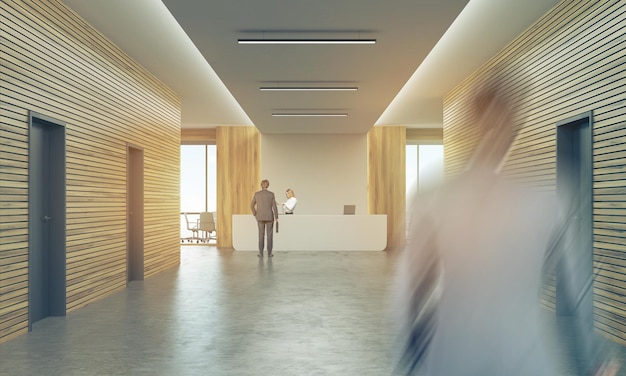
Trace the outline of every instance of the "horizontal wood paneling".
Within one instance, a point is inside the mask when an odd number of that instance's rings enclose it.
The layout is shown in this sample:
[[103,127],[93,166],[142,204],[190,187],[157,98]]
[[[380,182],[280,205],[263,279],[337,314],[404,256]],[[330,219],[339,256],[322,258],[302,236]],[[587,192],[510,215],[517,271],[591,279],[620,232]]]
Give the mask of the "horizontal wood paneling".
[[[619,342],[626,343],[626,304],[624,292],[626,285],[626,209],[625,204],[626,190],[626,54],[626,1],[562,1],[492,59],[447,95],[444,101],[444,135],[446,176],[453,176],[461,171],[478,139],[472,124],[472,111],[468,105],[473,93],[482,86],[496,81],[507,90],[506,95],[515,108],[519,134],[504,170],[506,174],[542,187],[549,191],[555,191],[556,157],[556,122],[593,110],[594,156],[594,254],[595,270],[598,274],[594,287],[595,322],[597,329]],[[554,281],[546,287],[542,301],[544,305],[554,308]]]
[[144,273],[146,277],[179,263],[179,219],[180,101],[177,95],[66,7],[59,1],[4,1],[0,2],[0,26],[2,30],[0,49],[0,206],[2,213],[0,225],[0,343],[28,331],[28,114],[32,110],[66,123],[66,268],[66,310],[70,312],[126,286],[126,183],[127,143],[144,149]]

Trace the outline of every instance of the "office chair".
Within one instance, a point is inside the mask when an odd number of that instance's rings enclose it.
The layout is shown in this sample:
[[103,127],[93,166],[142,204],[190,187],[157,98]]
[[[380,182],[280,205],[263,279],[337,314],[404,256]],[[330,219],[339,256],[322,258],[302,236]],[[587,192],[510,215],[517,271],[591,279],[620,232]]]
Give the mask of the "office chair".
[[202,241],[203,242],[208,242],[212,239],[216,239],[216,229],[215,220],[212,212],[201,212],[197,227],[198,231],[202,231],[204,235],[203,237],[198,239],[198,242]]
[[182,242],[186,241],[193,242],[194,240],[198,241],[198,224],[199,223],[190,221],[188,213],[183,213],[186,221],[186,225],[187,229],[188,230],[192,232],[192,237],[182,238],[181,239]]

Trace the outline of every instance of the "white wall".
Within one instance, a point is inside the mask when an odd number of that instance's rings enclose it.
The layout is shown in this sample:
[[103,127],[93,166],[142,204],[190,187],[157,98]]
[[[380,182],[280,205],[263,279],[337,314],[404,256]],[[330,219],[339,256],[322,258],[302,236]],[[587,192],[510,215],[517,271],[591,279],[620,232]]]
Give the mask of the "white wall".
[[343,214],[343,204],[356,204],[356,214],[367,214],[367,135],[338,135],[261,135],[261,177],[270,181],[270,190],[274,192],[279,203],[285,202],[285,190],[292,187],[299,202],[294,214]]

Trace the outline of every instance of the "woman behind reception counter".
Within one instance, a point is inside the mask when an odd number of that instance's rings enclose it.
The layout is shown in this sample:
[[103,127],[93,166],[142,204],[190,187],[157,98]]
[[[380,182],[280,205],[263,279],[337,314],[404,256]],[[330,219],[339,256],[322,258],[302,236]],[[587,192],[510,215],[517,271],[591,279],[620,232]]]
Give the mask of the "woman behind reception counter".
[[294,192],[291,188],[286,190],[286,193],[287,201],[282,204],[284,214],[293,214],[295,208],[297,204],[297,200]]

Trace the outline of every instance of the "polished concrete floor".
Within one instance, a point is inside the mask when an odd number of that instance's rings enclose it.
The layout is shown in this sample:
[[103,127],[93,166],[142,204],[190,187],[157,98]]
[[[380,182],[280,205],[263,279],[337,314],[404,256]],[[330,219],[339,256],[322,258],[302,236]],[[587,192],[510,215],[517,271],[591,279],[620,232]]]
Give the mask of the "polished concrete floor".
[[[393,372],[393,349],[389,326],[389,294],[392,278],[393,260],[384,252],[280,252],[272,259],[259,260],[254,252],[218,251],[214,246],[182,246],[181,265],[141,282],[132,282],[128,288],[65,317],[51,317],[34,324],[32,332],[0,345],[0,375],[295,375],[390,376]],[[561,353],[562,375],[569,375],[571,359]]]

